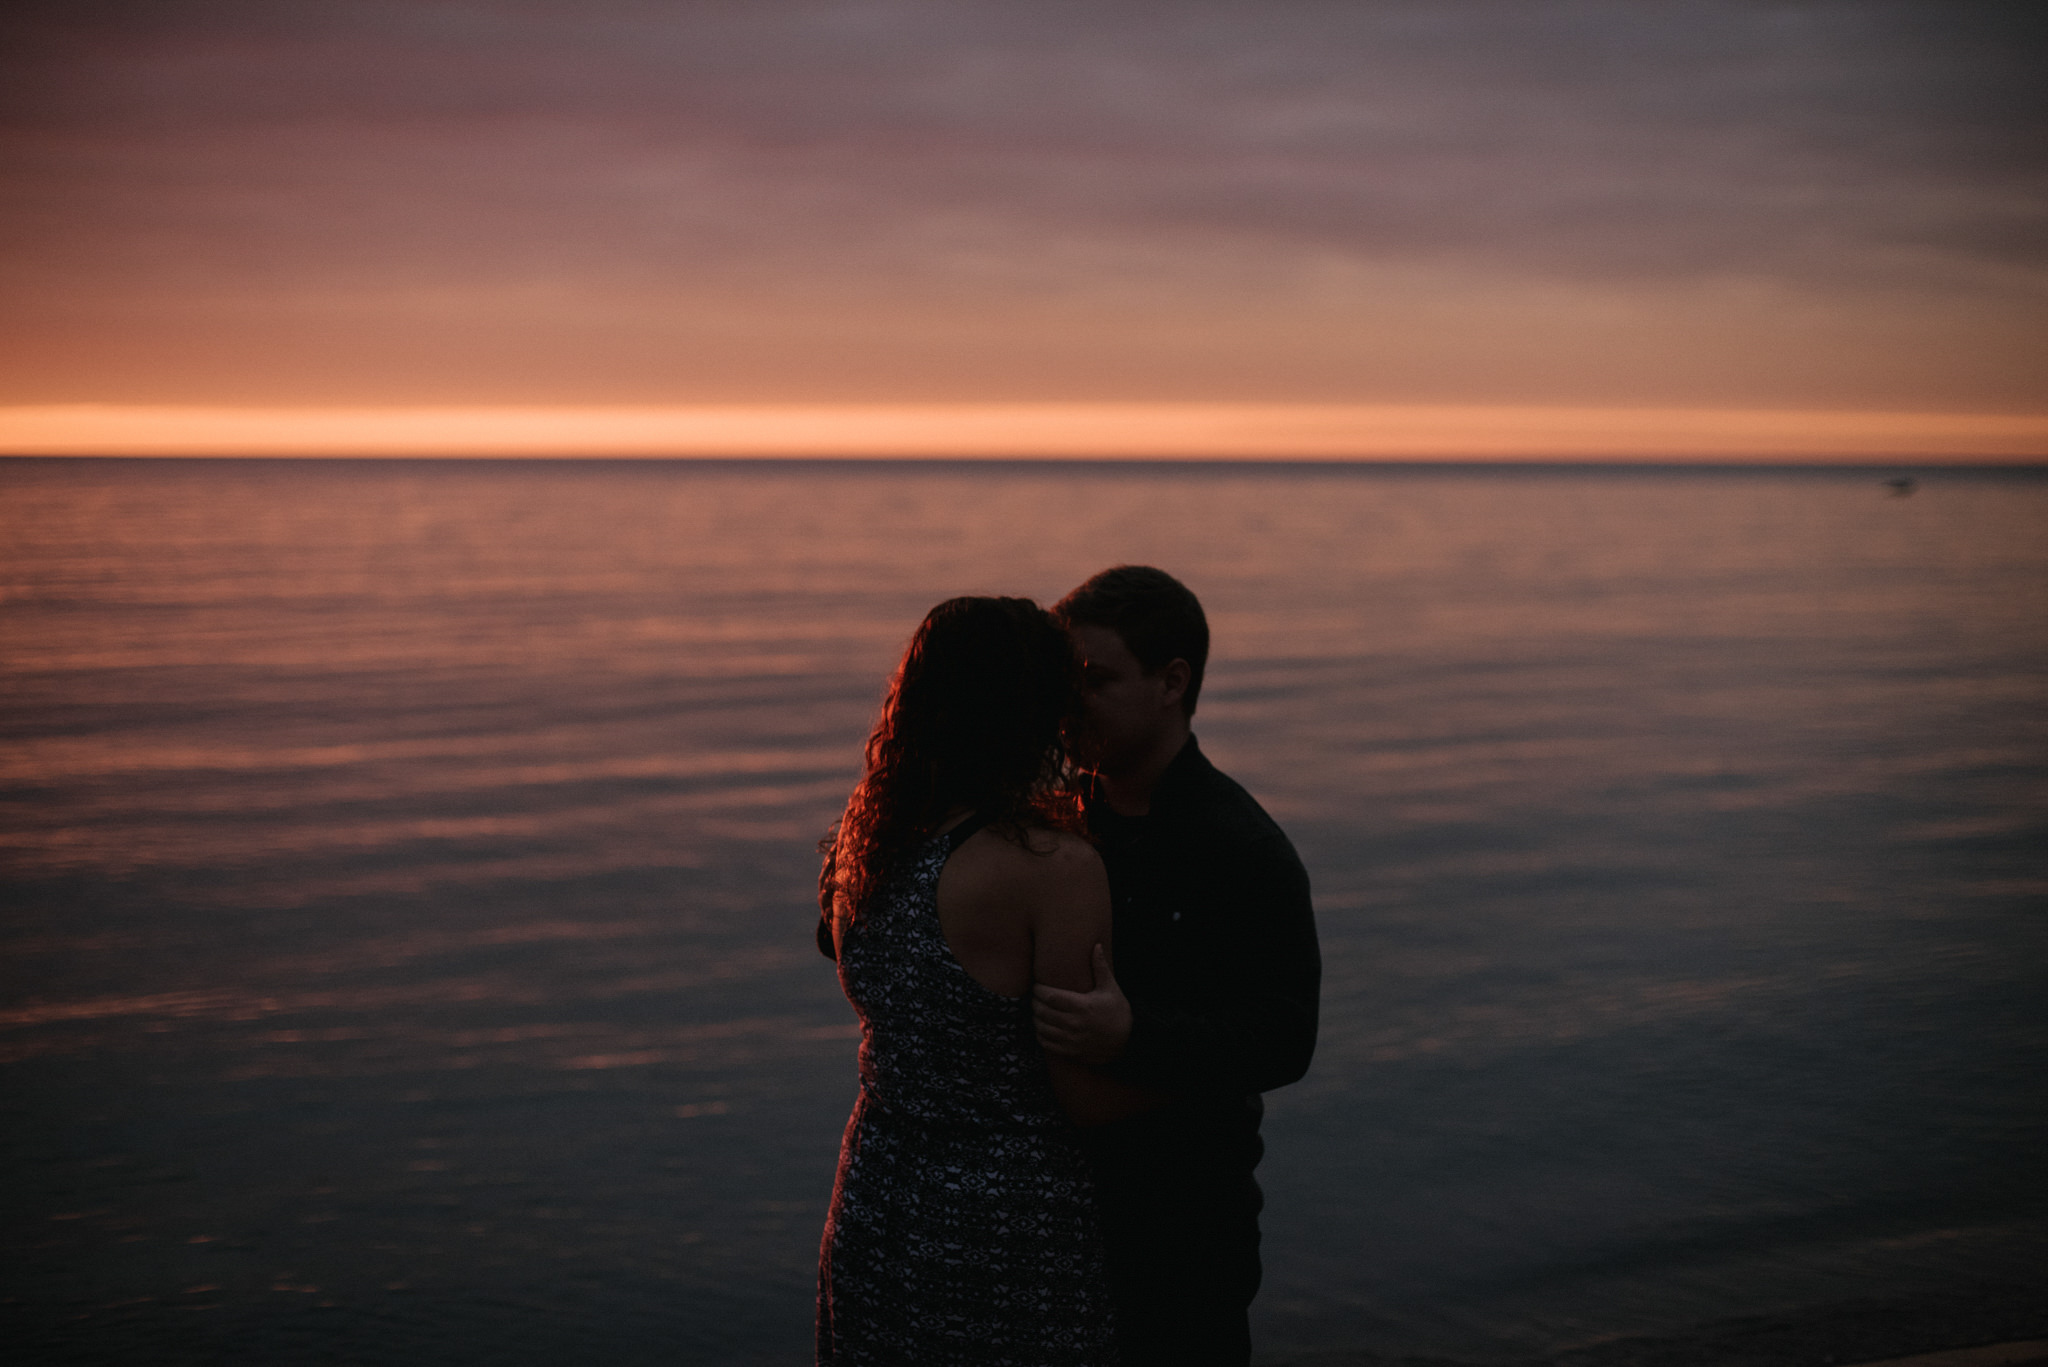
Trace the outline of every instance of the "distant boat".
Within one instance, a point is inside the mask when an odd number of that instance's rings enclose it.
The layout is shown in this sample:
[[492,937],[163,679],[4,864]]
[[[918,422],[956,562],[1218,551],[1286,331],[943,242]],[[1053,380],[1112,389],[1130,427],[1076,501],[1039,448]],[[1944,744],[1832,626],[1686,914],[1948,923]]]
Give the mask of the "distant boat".
[[1895,497],[1904,497],[1912,495],[1917,490],[1917,482],[1914,478],[1907,476],[1899,476],[1883,481]]

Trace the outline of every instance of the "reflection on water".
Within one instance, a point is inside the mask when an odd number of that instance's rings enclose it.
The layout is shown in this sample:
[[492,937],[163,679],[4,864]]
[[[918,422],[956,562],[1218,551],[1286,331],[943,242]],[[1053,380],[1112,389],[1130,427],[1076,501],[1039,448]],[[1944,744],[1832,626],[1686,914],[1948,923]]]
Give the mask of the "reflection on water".
[[3,466],[0,989],[10,1321],[86,1355],[376,1361],[802,1360],[808,1340],[811,1261],[853,1079],[850,1014],[809,940],[811,844],[844,797],[885,671],[926,606],[957,591],[1056,595],[1106,563],[1149,560],[1179,572],[1209,604],[1218,647],[1197,730],[1292,831],[1314,877],[1327,959],[1324,1042],[1308,1080],[1269,1098],[1267,1282],[1256,1320],[1269,1348],[1344,1344],[1484,1357],[1848,1298],[1998,1291],[2048,1256],[2048,1098],[2048,481],[1932,474],[1909,501],[1860,473],[12,462]]

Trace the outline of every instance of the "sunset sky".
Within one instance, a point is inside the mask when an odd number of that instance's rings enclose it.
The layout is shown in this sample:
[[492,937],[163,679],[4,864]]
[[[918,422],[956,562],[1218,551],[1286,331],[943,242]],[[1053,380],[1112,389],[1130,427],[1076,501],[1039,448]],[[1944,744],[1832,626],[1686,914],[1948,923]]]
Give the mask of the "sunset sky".
[[1165,450],[1202,415],[1301,413],[1330,451],[1419,452],[1494,429],[1649,451],[1772,450],[1769,414],[1786,414],[1784,450],[1883,448],[1885,431],[1934,433],[1900,449],[2048,457],[2048,10],[2019,4],[1565,2],[783,3],[779,0],[15,3],[0,20],[0,451],[191,444],[294,430],[351,450],[347,422],[440,422],[454,449],[538,409],[563,450],[646,419],[682,450],[730,421],[816,445],[894,413],[935,441],[1028,409],[1073,448]]

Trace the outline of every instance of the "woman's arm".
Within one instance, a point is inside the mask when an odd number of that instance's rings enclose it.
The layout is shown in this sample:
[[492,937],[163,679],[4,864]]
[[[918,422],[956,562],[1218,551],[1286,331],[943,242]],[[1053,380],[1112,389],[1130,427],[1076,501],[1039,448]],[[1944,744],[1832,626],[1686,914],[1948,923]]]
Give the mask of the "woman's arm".
[[[1038,862],[1030,909],[1034,983],[1083,992],[1094,987],[1096,957],[1101,955],[1105,968],[1112,962],[1111,903],[1106,871],[1097,852],[1080,838],[1060,833],[1034,833],[1037,839],[1055,839],[1057,846]],[[1085,1126],[1127,1118],[1161,1104],[1164,1095],[1123,1082],[1073,1059],[1046,1055],[1054,1096],[1071,1120]]]

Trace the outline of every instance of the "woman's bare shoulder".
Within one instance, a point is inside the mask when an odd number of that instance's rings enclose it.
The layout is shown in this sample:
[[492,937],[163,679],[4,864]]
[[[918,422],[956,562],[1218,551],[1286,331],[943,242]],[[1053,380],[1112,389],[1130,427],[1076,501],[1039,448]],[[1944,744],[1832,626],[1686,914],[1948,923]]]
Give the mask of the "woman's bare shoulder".
[[1105,878],[1100,856],[1086,837],[1055,828],[1032,826],[1010,831],[983,829],[962,846],[961,854],[973,854],[973,863],[986,874],[1003,880],[1020,889],[1058,891],[1080,883],[1091,883]]
[[1020,851],[1041,862],[1059,866],[1078,864],[1083,867],[1100,866],[1100,857],[1093,844],[1086,837],[1074,832],[1047,826],[1033,825],[1020,830]]

